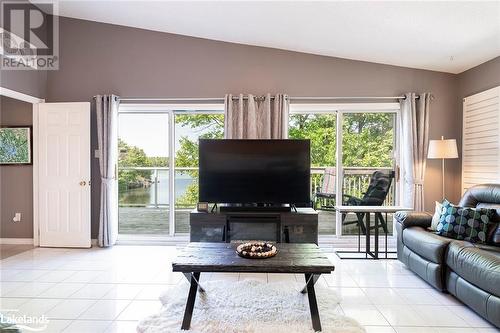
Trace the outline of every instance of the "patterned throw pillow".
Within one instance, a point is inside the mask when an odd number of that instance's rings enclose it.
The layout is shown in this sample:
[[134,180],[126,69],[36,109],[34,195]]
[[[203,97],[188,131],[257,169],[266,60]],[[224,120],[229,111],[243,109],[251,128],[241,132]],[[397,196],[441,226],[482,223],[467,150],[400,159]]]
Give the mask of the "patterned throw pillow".
[[432,219],[430,230],[435,231],[437,230],[437,226],[439,222],[443,207],[442,203],[441,203],[437,201],[435,203],[435,211],[433,216]]
[[491,222],[495,211],[492,209],[476,208],[462,207],[456,206],[445,200],[442,205],[443,206],[439,222],[436,229],[436,233],[443,236],[459,240],[463,240],[472,242],[483,243],[487,242],[490,232],[497,223]]

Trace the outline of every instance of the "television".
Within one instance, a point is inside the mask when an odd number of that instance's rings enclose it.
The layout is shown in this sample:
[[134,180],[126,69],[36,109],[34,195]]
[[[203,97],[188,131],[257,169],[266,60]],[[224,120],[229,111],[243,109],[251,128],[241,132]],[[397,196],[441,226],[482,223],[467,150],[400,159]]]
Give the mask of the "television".
[[286,205],[305,204],[310,202],[310,141],[286,139],[280,140],[199,139],[199,202],[251,205],[271,205],[275,206]]

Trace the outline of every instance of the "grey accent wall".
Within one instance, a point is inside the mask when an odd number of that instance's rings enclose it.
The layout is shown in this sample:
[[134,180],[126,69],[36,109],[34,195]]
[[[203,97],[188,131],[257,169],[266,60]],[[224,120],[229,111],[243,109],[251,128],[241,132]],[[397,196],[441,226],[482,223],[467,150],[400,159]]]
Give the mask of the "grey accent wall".
[[[0,238],[33,238],[33,170],[32,165],[24,165],[22,166],[0,166]],[[5,97],[0,97],[0,125],[32,125],[32,104]],[[22,213],[22,220],[15,223],[11,220],[16,212]]]
[[[60,70],[44,73],[20,72],[2,73],[1,82],[2,86],[40,97],[45,97],[48,102],[89,101],[93,95],[106,93],[129,97],[221,97],[227,93],[251,93],[256,94],[284,92],[294,96],[393,96],[408,92],[432,92],[435,96],[431,111],[430,138],[447,137],[461,139],[461,97],[498,84],[498,58],[458,75],[321,56],[267,48],[228,43],[68,18],[60,18]],[[426,177],[426,210],[433,210],[433,201],[441,198],[441,184],[440,161],[429,159]],[[448,199],[458,201],[460,193],[460,159],[447,161],[446,189]],[[98,164],[96,159],[92,157],[92,237],[97,235],[99,192]],[[96,148],[95,114],[92,114],[92,148]]]
[[[46,71],[36,70],[2,70],[0,76],[0,87],[6,88],[29,95],[33,96],[44,99],[46,95],[47,74]],[[0,57],[1,62],[2,57]]]
[[458,75],[460,105],[462,102],[462,98],[472,95],[477,93],[500,85],[500,56],[495,58],[478,66],[468,70]]
[[[47,101],[89,101],[94,94],[112,93],[128,97],[221,97],[227,93],[251,93],[256,94],[284,92],[293,96],[395,96],[407,92],[432,92],[436,98],[432,102],[430,138],[438,138],[442,135],[452,138],[458,138],[460,134],[460,109],[457,102],[457,77],[451,74],[299,53],[275,49],[234,44],[68,18],[60,18],[60,70],[48,72]],[[433,201],[441,198],[440,161],[430,160],[426,177],[426,209],[433,210]],[[458,200],[460,181],[460,163],[458,159],[448,162],[447,195],[453,202]],[[93,158],[93,213],[93,238],[97,232],[99,189],[97,161]],[[92,145],[95,149],[95,126],[93,126]]]
[[[47,75],[46,71],[28,69],[30,70],[2,70],[0,73],[0,86],[6,88],[43,99],[46,95],[47,79]],[[45,26],[42,27],[41,34],[46,34]],[[0,56],[0,61],[2,61],[3,56]],[[0,3],[4,1],[0,0]]]

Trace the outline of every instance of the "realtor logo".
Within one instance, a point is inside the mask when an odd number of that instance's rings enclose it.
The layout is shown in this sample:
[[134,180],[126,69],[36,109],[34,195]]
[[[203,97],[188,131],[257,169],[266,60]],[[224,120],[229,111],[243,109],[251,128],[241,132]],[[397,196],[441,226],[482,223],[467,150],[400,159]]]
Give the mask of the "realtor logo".
[[1,13],[0,44],[1,63],[0,68],[3,70],[56,70],[59,68],[58,55],[59,49],[58,45],[59,39],[57,4],[56,2],[37,2],[31,3],[28,1],[2,1],[0,9]]

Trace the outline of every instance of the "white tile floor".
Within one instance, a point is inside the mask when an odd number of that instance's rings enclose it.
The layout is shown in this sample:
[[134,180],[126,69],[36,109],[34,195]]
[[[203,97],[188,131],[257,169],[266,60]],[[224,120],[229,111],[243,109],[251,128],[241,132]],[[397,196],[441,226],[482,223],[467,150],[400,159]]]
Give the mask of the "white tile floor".
[[[116,246],[111,249],[55,249],[41,248],[33,249],[0,261],[0,309],[18,309],[20,315],[37,316],[45,315],[51,319],[47,332],[96,332],[134,332],[138,320],[158,310],[160,306],[158,298],[160,292],[173,284],[185,283],[181,274],[171,272],[170,260],[176,255],[175,247],[159,246]],[[340,260],[333,254],[328,254],[337,266],[334,274],[322,276],[318,283],[329,288],[334,288],[343,298],[339,311],[356,319],[366,327],[368,333],[412,333],[421,332],[442,333],[499,332],[494,327],[449,295],[437,292],[397,261],[391,260],[370,261],[366,260]],[[256,278],[266,282],[303,283],[303,275],[247,274],[214,274],[202,274],[202,280],[225,280],[229,282],[245,278]]]

